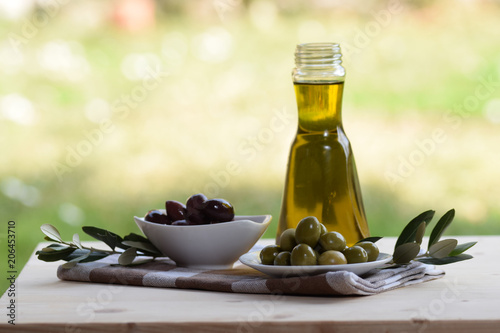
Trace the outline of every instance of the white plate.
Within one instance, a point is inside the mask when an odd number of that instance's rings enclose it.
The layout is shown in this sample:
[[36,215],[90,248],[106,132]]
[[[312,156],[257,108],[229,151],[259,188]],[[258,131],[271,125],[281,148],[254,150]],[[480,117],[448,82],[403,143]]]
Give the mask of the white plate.
[[303,266],[283,266],[265,265],[261,264],[260,257],[259,258],[260,250],[243,254],[239,259],[241,263],[272,276],[288,277],[295,276],[314,275],[336,271],[349,271],[359,276],[364,274],[373,269],[382,267],[387,263],[392,260],[392,255],[384,253],[380,253],[376,261],[370,262],[352,264],[336,265],[325,265]]

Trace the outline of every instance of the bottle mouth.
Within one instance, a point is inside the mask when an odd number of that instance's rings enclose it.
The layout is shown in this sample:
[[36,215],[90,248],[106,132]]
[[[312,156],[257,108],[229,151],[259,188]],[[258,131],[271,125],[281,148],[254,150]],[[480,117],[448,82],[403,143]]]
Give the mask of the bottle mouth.
[[295,62],[296,66],[292,74],[294,82],[299,83],[319,83],[342,82],[344,81],[345,73],[345,68],[341,65],[342,61],[341,49],[338,43],[306,43],[304,44],[298,44],[295,53]]
[[340,66],[341,62],[341,50],[339,44],[335,43],[306,43],[297,45],[295,53],[295,62],[297,67],[312,67],[311,69],[315,67]]

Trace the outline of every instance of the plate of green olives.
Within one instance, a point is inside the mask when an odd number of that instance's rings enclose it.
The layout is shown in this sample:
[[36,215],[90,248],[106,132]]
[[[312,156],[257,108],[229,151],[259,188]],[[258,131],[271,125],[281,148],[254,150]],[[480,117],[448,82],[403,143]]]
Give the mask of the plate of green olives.
[[343,235],[335,231],[328,231],[322,223],[320,223],[316,217],[310,216],[301,220],[295,228],[287,229],[280,235],[277,244],[265,246],[262,250],[244,254],[240,258],[240,262],[269,275],[282,277],[320,274],[335,271],[348,271],[358,275],[362,275],[374,269],[383,267],[392,260],[392,255],[380,252],[376,244],[369,241],[360,241],[349,247]]
[[348,271],[360,276],[374,269],[382,267],[392,260],[392,255],[384,253],[380,253],[376,261],[361,263],[348,264],[330,265],[298,265],[294,266],[266,265],[262,264],[260,257],[260,251],[255,251],[242,255],[240,258],[240,262],[261,272],[271,276],[280,277],[307,276],[312,275],[323,274],[328,272],[341,271]]

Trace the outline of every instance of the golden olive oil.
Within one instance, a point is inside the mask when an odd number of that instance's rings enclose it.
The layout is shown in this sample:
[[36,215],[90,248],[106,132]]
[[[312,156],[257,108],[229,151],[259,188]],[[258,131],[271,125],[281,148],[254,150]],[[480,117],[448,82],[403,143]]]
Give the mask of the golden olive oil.
[[302,218],[309,216],[315,216],[324,224],[329,231],[337,231],[344,235],[348,245],[352,245],[359,240],[369,235],[355,163],[350,143],[343,129],[341,114],[341,107],[344,83],[343,81],[320,83],[294,83],[299,115],[298,131],[290,152],[277,237],[288,228],[294,228]]

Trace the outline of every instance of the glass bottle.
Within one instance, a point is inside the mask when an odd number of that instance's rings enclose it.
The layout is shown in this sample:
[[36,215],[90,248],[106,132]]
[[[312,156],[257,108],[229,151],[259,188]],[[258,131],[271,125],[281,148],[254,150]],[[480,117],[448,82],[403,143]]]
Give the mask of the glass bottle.
[[302,218],[309,216],[315,216],[324,224],[329,231],[338,231],[345,236],[348,246],[370,235],[367,223],[353,154],[350,143],[343,129],[341,111],[345,72],[341,64],[341,54],[339,45],[332,43],[310,43],[297,45],[295,56],[296,66],[292,74],[298,109],[298,130],[290,151],[277,236],[277,240],[284,230],[295,227]]

